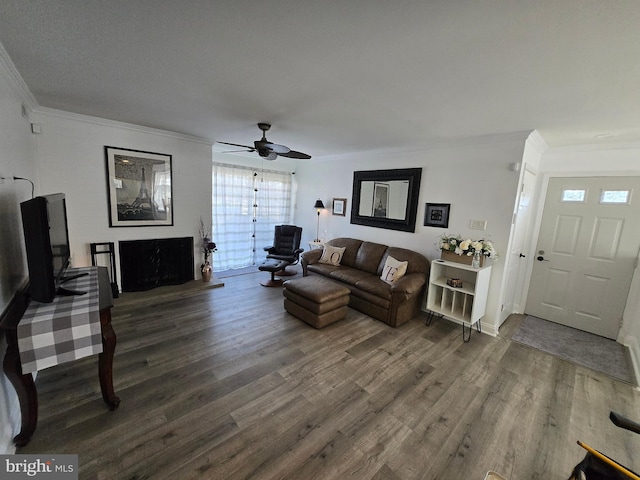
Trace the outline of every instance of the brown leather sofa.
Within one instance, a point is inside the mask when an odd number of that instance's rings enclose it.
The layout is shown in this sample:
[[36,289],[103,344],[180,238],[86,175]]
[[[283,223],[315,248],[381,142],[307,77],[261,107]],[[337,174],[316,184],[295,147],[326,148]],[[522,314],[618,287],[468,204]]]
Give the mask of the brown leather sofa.
[[[398,327],[420,313],[430,268],[430,262],[422,255],[413,251],[350,238],[336,238],[326,243],[333,247],[346,247],[341,262],[336,266],[318,262],[323,254],[323,249],[311,250],[300,255],[304,277],[311,274],[323,276],[349,288],[351,292],[349,306],[356,309],[393,327]],[[408,261],[407,273],[391,285],[379,279],[388,256],[400,261]]]

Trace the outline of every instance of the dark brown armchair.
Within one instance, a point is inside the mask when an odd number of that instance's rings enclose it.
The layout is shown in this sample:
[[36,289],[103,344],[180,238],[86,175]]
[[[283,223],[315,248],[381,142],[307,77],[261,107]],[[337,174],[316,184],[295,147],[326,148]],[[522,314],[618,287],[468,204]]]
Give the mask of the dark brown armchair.
[[[300,253],[305,250],[300,248],[302,228],[294,225],[279,225],[275,227],[273,246],[263,247],[267,254],[266,259],[271,259],[285,261],[291,265],[296,264],[299,260]],[[276,273],[280,276],[295,275],[297,272],[290,271],[286,271],[286,268]]]

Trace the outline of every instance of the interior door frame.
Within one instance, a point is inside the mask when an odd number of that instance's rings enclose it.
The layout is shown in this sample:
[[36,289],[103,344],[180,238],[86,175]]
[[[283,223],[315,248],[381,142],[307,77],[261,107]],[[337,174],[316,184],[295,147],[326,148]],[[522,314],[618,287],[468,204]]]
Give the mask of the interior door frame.
[[[539,172],[535,169],[525,163],[520,175],[513,216],[506,253],[507,257],[505,261],[504,274],[501,287],[502,295],[500,302],[502,306],[499,316],[499,326],[501,326],[512,313],[523,313],[527,297],[528,290],[533,263],[529,252],[536,246],[531,247],[531,239],[535,230],[534,221],[538,206],[538,196]],[[532,197],[532,202],[530,209],[528,223],[525,227],[525,237],[529,237],[529,242],[525,241],[523,245],[523,254],[525,254],[525,258],[517,275],[517,282],[522,283],[522,287],[518,293],[514,296],[513,303],[514,309],[510,311],[504,309],[506,298],[506,283],[508,280],[509,263],[513,260],[508,256],[511,250],[516,228],[516,223],[520,220],[517,216],[523,191],[525,175],[527,173],[533,175],[534,181]]]
[[[526,280],[523,289],[522,305],[526,305],[528,298],[534,264],[535,248],[538,243],[544,210],[550,179],[555,178],[590,177],[626,177],[630,175],[628,172],[594,171],[585,172],[583,171],[555,171],[551,172],[539,172],[538,178],[539,186],[536,190],[535,198],[537,199],[535,212],[535,216],[529,248],[529,260],[527,263],[527,272],[525,276]],[[627,319],[623,317],[623,324],[619,330],[617,341],[619,343],[623,343],[622,334],[625,330],[625,326]],[[633,282],[639,274],[640,269],[636,268],[632,282]],[[639,176],[637,173],[632,176]],[[627,298],[627,305],[629,299]]]

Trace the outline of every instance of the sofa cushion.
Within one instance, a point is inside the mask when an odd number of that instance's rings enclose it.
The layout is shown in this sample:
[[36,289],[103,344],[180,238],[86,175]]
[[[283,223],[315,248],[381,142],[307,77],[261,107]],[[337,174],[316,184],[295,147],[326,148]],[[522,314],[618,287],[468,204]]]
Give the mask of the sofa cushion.
[[382,299],[389,300],[391,299],[391,290],[390,285],[383,281],[378,277],[372,276],[370,275],[366,278],[360,280],[355,284],[356,288],[373,295]]
[[325,245],[323,248],[323,252],[318,262],[321,263],[328,264],[336,266],[341,264],[341,261],[346,247],[336,247],[329,245]]
[[316,273],[324,276],[329,277],[331,273],[335,271],[346,267],[340,266],[335,266],[327,264],[315,263],[313,264],[308,264],[307,269],[311,272]]
[[340,268],[333,271],[329,274],[329,278],[341,281],[350,285],[355,285],[358,281],[369,278],[372,276],[371,274],[354,268],[342,266]]
[[[358,282],[363,288],[357,286],[352,289],[351,296],[354,297],[354,296],[380,307],[386,309],[390,308],[391,298],[389,286],[377,277],[370,277],[369,279]],[[376,284],[377,284],[379,289],[377,289]]]
[[406,261],[402,262],[397,260],[390,255],[386,258],[382,273],[380,277],[385,283],[392,284],[401,278],[405,274],[407,270],[408,262]]
[[370,242],[362,242],[358,250],[353,267],[378,276],[381,275],[381,261],[388,248],[386,245]]

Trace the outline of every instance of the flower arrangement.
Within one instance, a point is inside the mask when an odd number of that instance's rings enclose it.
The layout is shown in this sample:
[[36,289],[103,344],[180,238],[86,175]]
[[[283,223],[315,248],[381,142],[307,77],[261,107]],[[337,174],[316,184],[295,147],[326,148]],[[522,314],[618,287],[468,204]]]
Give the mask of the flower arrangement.
[[208,259],[211,254],[217,251],[217,247],[215,243],[211,240],[211,225],[205,225],[201,217],[200,222],[199,230],[201,241],[201,246],[204,256],[204,262],[201,266],[201,269],[208,265]]
[[473,256],[476,251],[481,255],[491,259],[495,259],[499,256],[490,240],[483,239],[479,240],[464,239],[459,235],[443,235],[438,242],[438,246],[440,250],[452,252],[459,255]]

